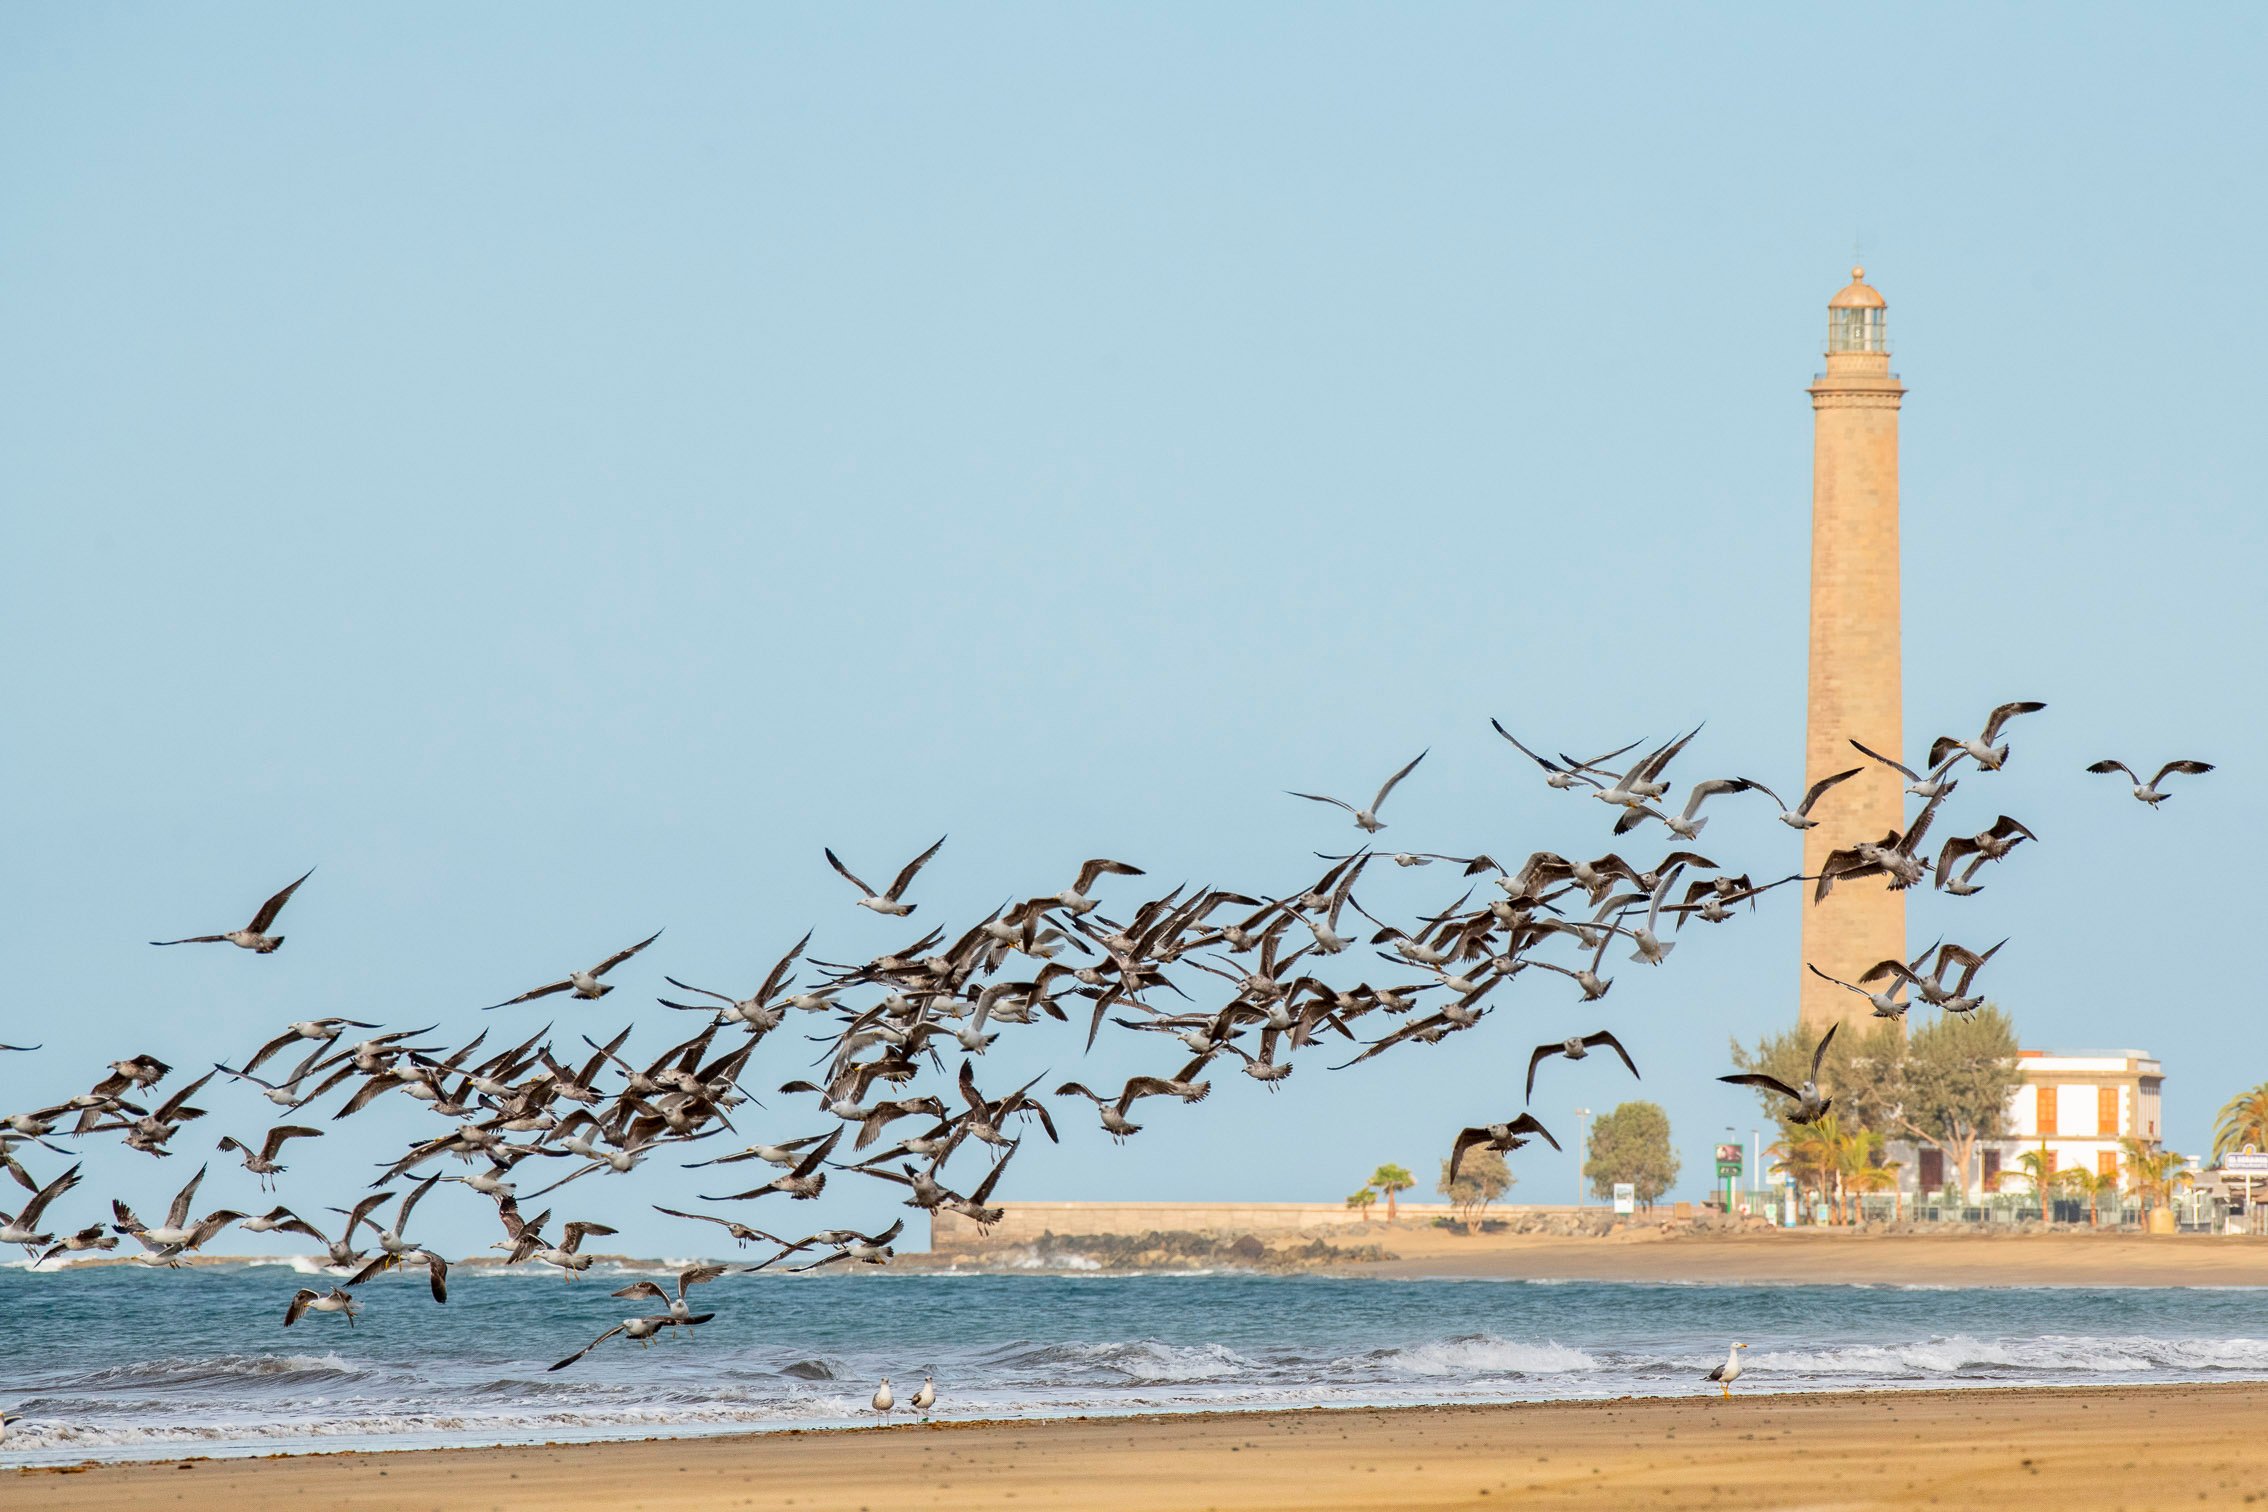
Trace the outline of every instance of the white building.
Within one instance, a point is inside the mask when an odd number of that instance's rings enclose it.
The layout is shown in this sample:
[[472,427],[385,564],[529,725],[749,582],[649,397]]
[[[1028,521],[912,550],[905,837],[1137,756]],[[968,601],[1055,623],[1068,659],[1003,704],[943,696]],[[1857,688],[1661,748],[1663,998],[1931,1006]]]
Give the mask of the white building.
[[[1971,1190],[2001,1191],[2005,1173],[2009,1190],[2027,1190],[2029,1182],[2016,1167],[2021,1154],[2045,1149],[2051,1172],[2079,1167],[2104,1175],[2121,1173],[2121,1141],[2135,1137],[2153,1145],[2161,1141],[2163,1068],[2155,1058],[2138,1049],[2058,1052],[2022,1050],[2017,1054],[2020,1083],[2011,1096],[2007,1136],[1979,1143],[1980,1171],[1972,1173]],[[1911,1159],[1909,1191],[1936,1192],[1948,1184],[1944,1152],[1934,1148],[1898,1151],[1898,1158]]]

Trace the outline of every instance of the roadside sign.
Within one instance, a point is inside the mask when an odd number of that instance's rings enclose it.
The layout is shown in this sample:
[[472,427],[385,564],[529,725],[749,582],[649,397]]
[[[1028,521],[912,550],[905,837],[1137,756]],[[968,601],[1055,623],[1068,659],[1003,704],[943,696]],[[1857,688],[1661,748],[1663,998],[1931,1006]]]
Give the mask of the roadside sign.
[[1716,1174],[1720,1178],[1737,1178],[1742,1174],[1744,1166],[1742,1146],[1736,1144],[1720,1144],[1715,1147]]
[[2227,1154],[2222,1158],[2221,1168],[2225,1173],[2249,1177],[2268,1176],[2268,1154],[2249,1150]]
[[1634,1183],[1614,1183],[1613,1190],[1614,1211],[1619,1214],[1633,1214],[1635,1210],[1635,1190]]

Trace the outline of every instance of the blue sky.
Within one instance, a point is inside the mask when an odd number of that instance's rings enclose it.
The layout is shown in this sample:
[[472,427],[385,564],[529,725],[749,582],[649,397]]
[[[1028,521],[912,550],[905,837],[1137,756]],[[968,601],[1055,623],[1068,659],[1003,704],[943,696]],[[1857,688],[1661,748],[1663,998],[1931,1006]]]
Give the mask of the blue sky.
[[[1991,982],[2034,1046],[2143,1046],[2165,1059],[2170,1140],[2197,1150],[2222,1099],[2268,1077],[2247,970],[2261,677],[2262,24],[2253,14],[1913,7],[1890,13],[1425,7],[136,6],[16,7],[0,20],[0,621],[6,627],[8,1038],[45,1038],[45,1053],[0,1062],[0,1103],[26,1105],[134,1049],[200,1064],[319,1011],[471,1030],[478,1007],[667,926],[606,1005],[543,1016],[598,1031],[672,975],[744,990],[808,927],[831,957],[900,938],[853,908],[820,847],[879,872],[950,832],[920,891],[934,917],[965,919],[1107,853],[1174,880],[1280,888],[1352,833],[1282,788],[1356,792],[1430,745],[1388,814],[1398,846],[1596,852],[1601,814],[1541,788],[1486,724],[1594,750],[1710,720],[1691,765],[1800,788],[1812,371],[1855,248],[1885,295],[1903,376],[1907,727],[1914,746],[2011,696],[2048,699],[1993,798],[2041,834],[1972,904],[1918,903],[1911,928],[2013,935]],[[1022,1154],[1008,1195],[1338,1199],[1384,1158],[1430,1173],[1457,1125],[1511,1110],[1528,1045],[1595,1026],[1569,993],[1528,982],[1476,1035],[1268,1093],[1239,1079],[1117,1150],[1088,1128]],[[1538,1090],[1546,1122],[1642,1093],[1667,1105],[1697,1193],[1709,1144],[1756,1109],[1715,1081],[1726,1047],[1793,1018],[1797,922],[1787,903],[1622,979],[1610,1003],[1647,1079],[1592,1061]],[[295,1153],[292,1201],[341,1200],[409,1119],[387,1108]],[[146,939],[225,926],[315,863],[278,956],[147,948]],[[2079,767],[2103,755],[2211,757],[2224,770],[2152,815]],[[635,1248],[694,1247],[634,1213],[696,1183],[646,1175],[600,1197]],[[1756,821],[1721,837],[1729,864],[1792,870],[1797,842]],[[102,1188],[156,1201],[188,1162],[103,1157]],[[1060,1037],[1003,1051],[1002,1068],[1107,1077]],[[491,1222],[470,1199],[433,1210],[437,1239],[484,1245]],[[1521,1199],[1565,1200],[1572,1157],[1521,1162]],[[890,1198],[845,1183],[827,1218],[886,1221]],[[250,1132],[264,1106],[222,1097],[198,1133]],[[1445,878],[1382,883],[1387,907],[1447,903]]]

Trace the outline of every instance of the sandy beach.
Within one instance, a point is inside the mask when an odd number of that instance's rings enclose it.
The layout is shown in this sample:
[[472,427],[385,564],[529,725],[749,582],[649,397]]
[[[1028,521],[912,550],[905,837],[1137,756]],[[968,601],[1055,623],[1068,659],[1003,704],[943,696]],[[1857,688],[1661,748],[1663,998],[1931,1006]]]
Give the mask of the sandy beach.
[[2268,1385],[1736,1396],[1728,1403],[1698,1384],[1693,1396],[1607,1402],[931,1425],[612,1444],[164,1462],[0,1475],[0,1507],[62,1512],[127,1512],[183,1506],[261,1512],[314,1507],[349,1512],[794,1508],[801,1512],[930,1512],[1008,1508],[1151,1512],[1185,1509],[1433,1509],[1528,1505],[1576,1508],[1878,1508],[2054,1505],[2066,1509],[2154,1508],[2203,1500],[2218,1507],[2268,1499]]
[[1380,1224],[1363,1238],[1393,1252],[1398,1259],[1347,1266],[1344,1274],[1412,1278],[1456,1277],[1641,1282],[1986,1286],[2268,1286],[2268,1238],[2124,1233],[1871,1233],[1829,1228],[1720,1234],[1687,1232],[1670,1236],[1648,1226],[1601,1238],[1505,1234],[1462,1235],[1428,1227]]

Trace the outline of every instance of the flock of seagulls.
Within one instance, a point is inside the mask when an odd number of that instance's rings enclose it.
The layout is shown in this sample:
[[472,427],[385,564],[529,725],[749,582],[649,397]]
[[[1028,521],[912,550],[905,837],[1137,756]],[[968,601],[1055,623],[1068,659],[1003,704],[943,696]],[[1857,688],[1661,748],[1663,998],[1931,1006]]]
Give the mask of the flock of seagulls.
[[[1970,772],[1999,774],[2010,762],[2005,727],[2043,706],[2017,701],[1993,709],[1976,737],[1940,737],[1919,769],[1858,746],[1863,763],[1813,782],[1793,807],[1756,778],[1702,777],[1675,798],[1671,770],[1700,729],[1643,750],[1636,741],[1589,760],[1539,753],[1491,721],[1552,789],[1607,804],[1618,837],[1661,831],[1670,850],[1644,867],[1612,851],[1583,860],[1540,850],[1510,865],[1488,855],[1373,851],[1384,805],[1426,753],[1390,775],[1364,807],[1314,792],[1291,795],[1346,811],[1366,843],[1287,887],[1246,891],[1185,885],[1140,898],[1141,866],[1103,856],[1085,861],[1067,885],[1006,902],[957,932],[936,925],[864,961],[821,961],[807,931],[744,997],[668,977],[666,1044],[631,1053],[637,1018],[607,1035],[543,1026],[507,1045],[490,1045],[491,1025],[465,1040],[336,1016],[291,1022],[240,1059],[186,1076],[146,1053],[112,1062],[80,1089],[0,1119],[0,1167],[30,1195],[0,1218],[0,1240],[38,1262],[134,1245],[143,1264],[175,1268],[231,1227],[303,1237],[334,1285],[296,1290],[282,1311],[286,1328],[320,1313],[354,1326],[367,1286],[390,1270],[424,1270],[434,1305],[447,1305],[449,1264],[410,1232],[420,1202],[446,1184],[492,1210],[502,1265],[551,1267],[570,1284],[593,1265],[584,1241],[616,1232],[596,1216],[640,1166],[760,1122],[765,1137],[685,1164],[725,1176],[707,1211],[659,1207],[661,1215],[770,1251],[744,1271],[887,1265],[905,1223],[789,1235],[771,1218],[847,1179],[914,1210],[997,1224],[996,1189],[1027,1138],[1059,1139],[1060,1099],[1084,1101],[1105,1137],[1123,1144],[1157,1117],[1206,1100],[1218,1075],[1237,1072],[1274,1091],[1328,1041],[1350,1053],[1337,1066],[1443,1043],[1505,1010],[1514,978],[1567,978],[1578,1008],[1608,996],[1610,953],[1658,969],[1686,924],[1725,924],[1780,887],[1811,883],[1814,901],[1861,879],[1973,896],[1979,875],[2037,837],[2011,816],[1926,852],[1925,836]],[[262,1200],[194,1214],[206,1166],[184,1183],[157,1226],[112,1199],[109,1222],[56,1223],[81,1183],[82,1162],[41,1177],[30,1165],[107,1137],[144,1156],[170,1158],[225,1088],[258,1093],[279,1121],[256,1134],[219,1138]],[[1785,827],[1811,829],[1822,796],[1870,767],[1894,770],[1921,807],[1900,829],[1836,846],[1819,873],[1755,882],[1694,850],[1710,817],[1757,793]],[[409,1145],[372,1150],[376,1179],[341,1205],[281,1205],[295,1142],[351,1137],[355,1115],[386,1097],[423,1103],[432,1127]],[[1091,1048],[1106,1027],[1165,1052],[1162,1064],[1115,1085],[1035,1077],[1005,1091],[984,1071],[1001,1035],[1033,1036],[1063,1025],[1067,1054]],[[1976,978],[1997,952],[1941,941],[1914,961],[1885,960],[1844,986],[1890,1018],[1921,1004],[1960,1014],[1982,1005]],[[657,1309],[621,1319],[551,1368],[568,1369],[610,1340],[685,1339],[717,1314],[692,1311],[688,1293],[736,1268],[702,1264],[613,1294]],[[1357,890],[1385,862],[1400,870],[1439,865],[1459,872],[1464,892],[1430,913],[1389,921],[1366,907]],[[877,891],[827,849],[826,864],[857,891],[856,906],[895,922],[915,915],[914,886],[946,844],[940,837]],[[617,990],[606,977],[659,942],[661,932],[482,1012],[558,997],[593,1003]],[[809,1073],[752,1092],[756,1052],[798,1021],[824,1049]],[[1453,1135],[1451,1173],[1478,1147],[1508,1154],[1553,1134],[1523,1110]],[[152,944],[225,943],[266,956],[285,944],[275,925],[312,870],[268,898],[243,929]],[[1526,1067],[1527,1102],[1546,1063],[1609,1050],[1633,1079],[1640,1068],[1620,1038],[1605,1027],[1536,1045]],[[1814,1122],[1834,1101],[1818,1083],[1832,1029],[1799,1087],[1756,1074],[1720,1078],[1783,1097],[1790,1123]],[[2169,776],[2209,773],[2209,763],[2181,759],[2144,781],[2116,760],[2087,769],[2123,772],[2153,810]],[[927,1413],[936,1393],[928,1379],[908,1404]],[[1739,1376],[1739,1345],[1711,1380]],[[896,1402],[885,1380],[872,1406],[886,1416]]]

